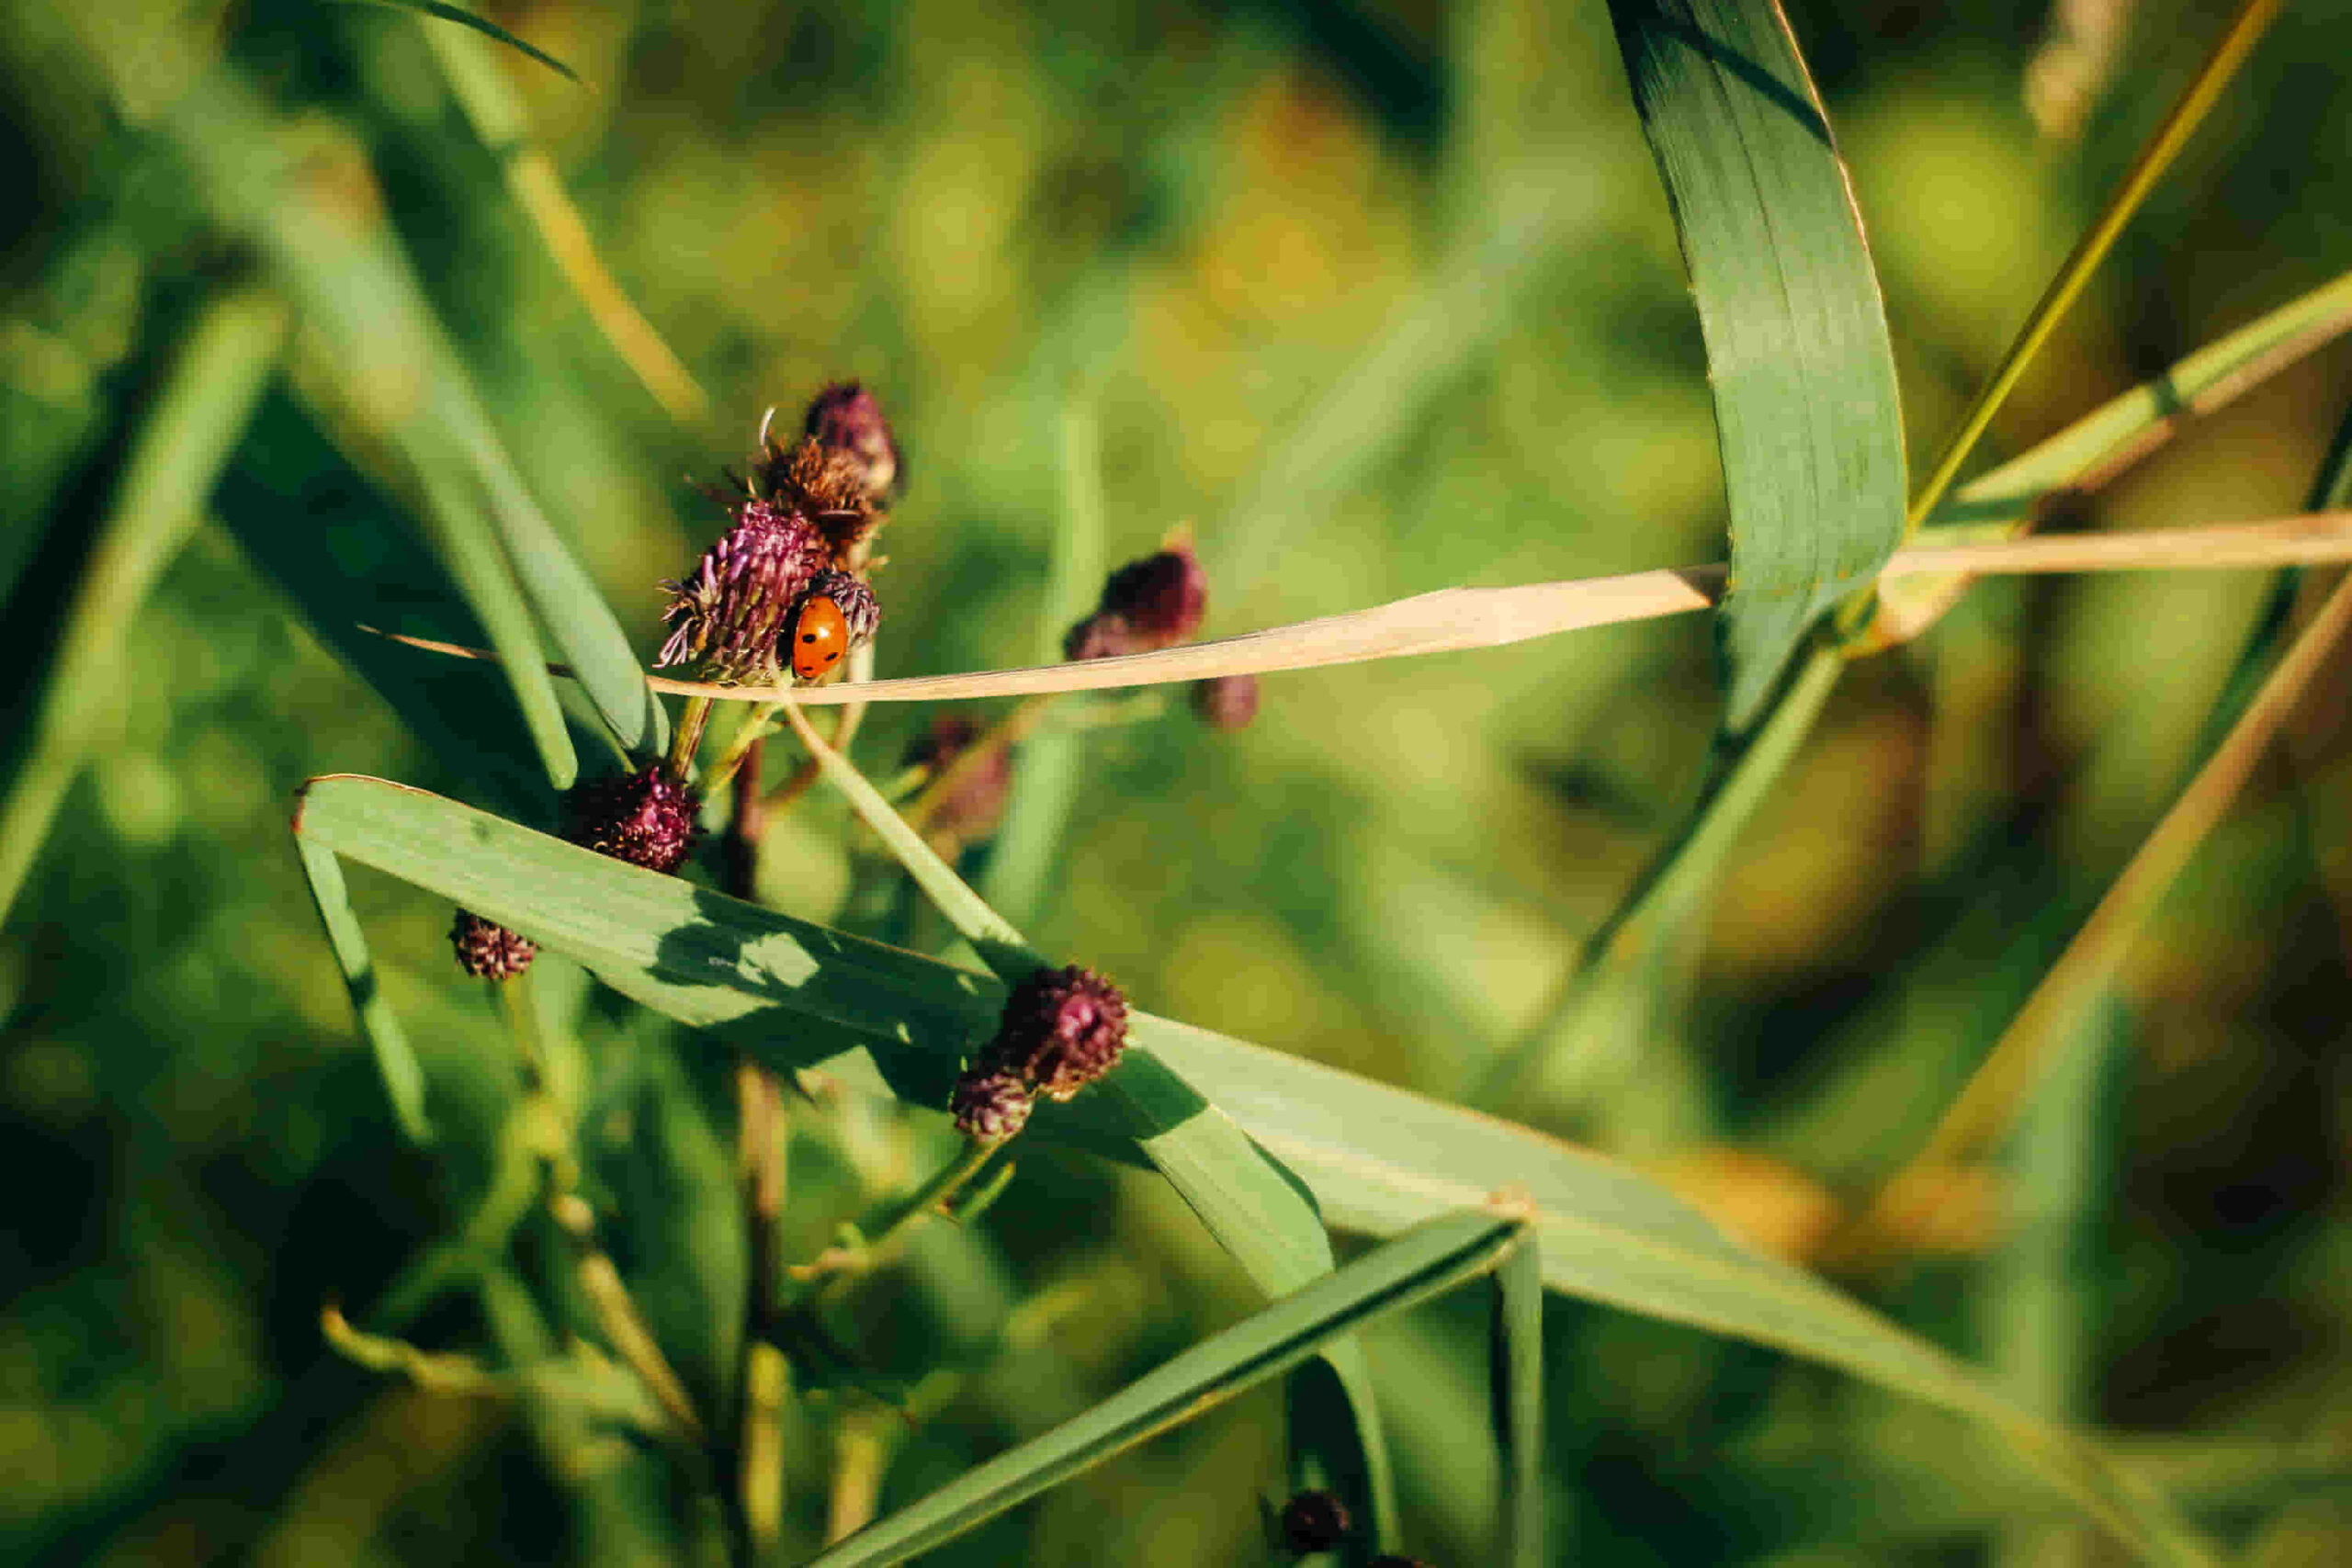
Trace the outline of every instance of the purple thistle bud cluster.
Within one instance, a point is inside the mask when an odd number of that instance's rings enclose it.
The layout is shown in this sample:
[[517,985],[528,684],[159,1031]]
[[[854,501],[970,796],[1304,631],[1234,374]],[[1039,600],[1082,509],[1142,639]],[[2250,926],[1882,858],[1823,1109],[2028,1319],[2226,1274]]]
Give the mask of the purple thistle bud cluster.
[[[1198,633],[1204,618],[1207,601],[1206,575],[1189,544],[1180,540],[1160,551],[1121,567],[1107,579],[1096,610],[1069,629],[1062,646],[1066,660],[1079,661],[1158,650],[1189,640]],[[1228,731],[1247,727],[1258,710],[1258,687],[1254,675],[1243,674],[1208,679],[1193,684],[1192,705],[1198,717],[1214,728]]]
[[816,576],[832,568],[833,551],[824,534],[804,515],[752,496],[734,508],[735,525],[705,552],[691,576],[662,584],[673,596],[662,617],[673,625],[658,655],[657,665],[695,664],[705,678],[726,684],[775,684],[785,679],[778,657],[778,638],[787,631],[789,616]]
[[957,1079],[949,1104],[959,1129],[969,1136],[992,1141],[1010,1136],[1024,1123],[1036,1093],[1064,1102],[1113,1068],[1125,1045],[1128,1008],[1123,994],[1105,978],[1081,966],[1037,971],[1010,991],[994,1037],[981,1055]]
[[870,640],[879,622],[879,608],[862,575],[873,532],[885,519],[882,509],[901,469],[894,440],[872,394],[846,382],[821,392],[808,412],[808,435],[787,445],[761,431],[760,451],[748,479],[711,492],[730,514],[731,525],[684,576],[661,584],[671,596],[662,616],[671,628],[656,660],[660,666],[692,665],[704,679],[726,684],[781,684],[792,678],[787,638],[800,605],[821,593],[843,610],[854,648]]
[[978,1142],[992,1144],[1003,1142],[1017,1134],[1025,1125],[1035,1106],[1031,1090],[1019,1076],[1011,1072],[970,1070],[958,1077],[951,1093],[949,1109],[959,1132]]
[[582,784],[569,793],[566,799],[564,837],[596,852],[661,873],[672,873],[687,856],[700,834],[698,795],[677,782],[657,761],[626,774]]
[[502,982],[522,974],[535,958],[537,945],[523,936],[461,908],[457,911],[450,936],[459,967],[469,976]]

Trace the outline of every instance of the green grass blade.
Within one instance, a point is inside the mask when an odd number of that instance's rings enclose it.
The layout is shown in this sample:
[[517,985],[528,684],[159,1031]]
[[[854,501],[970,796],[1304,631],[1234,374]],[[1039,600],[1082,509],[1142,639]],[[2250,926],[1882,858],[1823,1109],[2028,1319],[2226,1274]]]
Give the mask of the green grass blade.
[[[1103,1091],[1126,1082],[1178,1085],[1195,1108],[1206,1101],[1303,1182],[1333,1224],[1388,1236],[1516,1185],[1530,1196],[1546,1288],[1641,1314],[1779,1348],[1984,1422],[2028,1458],[2040,1476],[2156,1562],[2210,1562],[2162,1503],[2112,1466],[2098,1447],[2023,1412],[1962,1363],[1799,1269],[1742,1248],[1664,1189],[1627,1168],[1526,1129],[1171,1021],[1136,1014],[1127,1058],[1103,1083],[1068,1104],[1040,1106],[1028,1134],[1136,1159],[1137,1136],[1157,1136],[1152,1119],[1184,1115],[1177,1100]],[[777,1070],[815,1065],[921,1105],[941,1105],[963,1060],[992,1030],[1004,991],[1001,982],[800,920],[606,858],[421,790],[358,776],[332,776],[308,785],[295,829],[320,847],[420,886],[576,959],[620,991],[685,1023],[712,1031]]]
[[204,506],[276,364],[285,331],[285,312],[275,298],[243,290],[212,303],[199,315],[130,448],[109,510],[62,623],[57,651],[27,732],[17,743],[17,763],[0,801],[0,920],[4,920],[87,752],[119,710],[122,649],[135,613],[203,516]]
[[[1022,743],[1016,784],[982,881],[987,901],[1019,924],[1034,920],[1041,908],[1072,803],[1077,799],[1086,738],[1081,732],[1046,728]],[[1063,630],[1092,610],[1106,573],[1099,429],[1091,400],[1074,394],[1060,411],[1062,505],[1043,607],[1037,654],[1042,662],[1059,659]]]
[[1867,587],[1905,535],[1904,446],[1894,368],[1883,300],[1846,175],[1792,32],[1775,0],[1611,0],[1610,7],[1638,110],[1666,181],[1702,321],[1730,513],[1733,577],[1718,629],[1726,667],[1724,730],[1742,734],[1758,718],[1801,639],[1823,615]]
[[334,0],[339,4],[404,11],[463,26],[509,47],[547,66],[576,84],[582,80],[569,65],[492,21],[439,0]]
[[424,1075],[390,1006],[382,994],[364,934],[349,902],[346,885],[337,858],[330,848],[298,835],[298,846],[306,879],[362,1030],[373,1052],[398,1127],[410,1143],[422,1146],[433,1141],[433,1130],[426,1111]]
[[1500,1461],[1497,1516],[1498,1540],[1493,1561],[1509,1568],[1540,1568],[1544,1562],[1543,1430],[1543,1291],[1537,1238],[1526,1235],[1498,1264],[1491,1278],[1491,1378],[1493,1421]]
[[1520,1232],[1519,1222],[1483,1213],[1434,1220],[1337,1271],[1321,1277],[1253,1316],[1192,1348],[1114,1395],[1035,1439],[968,1472],[937,1492],[869,1526],[814,1561],[830,1568],[856,1568],[895,1562],[940,1544],[1004,1510],[1305,1360],[1327,1345],[1368,1323],[1436,1297],[1488,1270],[1510,1253]]

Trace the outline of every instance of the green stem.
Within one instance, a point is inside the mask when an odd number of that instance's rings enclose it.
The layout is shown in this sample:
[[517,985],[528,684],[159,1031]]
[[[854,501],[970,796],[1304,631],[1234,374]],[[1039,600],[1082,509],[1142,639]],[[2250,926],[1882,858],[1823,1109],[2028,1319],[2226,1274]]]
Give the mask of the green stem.
[[1836,650],[1816,645],[1761,725],[1737,750],[1718,754],[1678,830],[1651,856],[1620,903],[1585,942],[1529,1025],[1491,1066],[1467,1098],[1470,1104],[1493,1109],[1508,1103],[1523,1080],[1550,1053],[1566,1023],[1581,1011],[1607,963],[1617,957],[1633,927],[1657,913],[1657,929],[1667,931],[1713,879],[1738,834],[1769,795],[1826,704],[1844,662]]
[[1909,509],[1906,528],[1915,531],[1948,491],[1989,423],[2161,175],[2202,120],[2283,5],[2283,0],[2243,0],[2237,16],[2142,152],[2096,223],[2083,236],[2047,288],[1949,442]]
[[714,699],[706,695],[689,696],[673,734],[666,765],[673,778],[682,784],[690,781],[696,754],[712,709]]
[[857,1254],[856,1259],[831,1274],[802,1305],[811,1313],[832,1302],[854,1281],[885,1261],[918,1225],[935,1213],[943,1213],[947,1201],[965,1187],[1006,1145],[969,1140],[959,1153],[904,1201]]

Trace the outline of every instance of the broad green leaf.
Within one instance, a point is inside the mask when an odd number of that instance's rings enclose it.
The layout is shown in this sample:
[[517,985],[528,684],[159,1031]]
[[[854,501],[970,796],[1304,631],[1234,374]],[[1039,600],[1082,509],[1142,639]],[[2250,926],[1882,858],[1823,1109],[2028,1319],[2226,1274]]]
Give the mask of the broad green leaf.
[[15,765],[0,798],[0,920],[5,918],[89,748],[120,710],[123,647],[137,610],[203,516],[205,503],[277,363],[286,327],[284,309],[273,297],[243,290],[216,301],[201,311],[131,443],[92,552],[74,583],[55,654],[22,738],[12,738]]
[[[1135,1075],[1156,1086],[1181,1075],[1195,1111],[1205,1100],[1303,1181],[1332,1224],[1387,1236],[1516,1185],[1528,1196],[1548,1289],[1781,1348],[1983,1421],[2027,1456],[2041,1474],[2153,1561],[2185,1564],[2211,1560],[2157,1499],[2117,1472],[2098,1446],[2020,1410],[1961,1362],[1795,1268],[1746,1250],[1656,1183],[1621,1165],[1515,1125],[1168,1020],[1136,1014],[1128,1057],[1092,1092],[1038,1110],[1028,1133],[1136,1160],[1137,1140],[1174,1131],[1188,1111],[1173,1094],[1102,1093]],[[359,776],[331,776],[309,784],[294,825],[321,847],[426,888],[577,959],[618,990],[678,1020],[710,1031],[778,1070],[816,1066],[922,1105],[943,1105],[955,1073],[993,1027],[1003,992],[1001,982],[820,927],[614,861],[423,791]]]
[[1428,1301],[1490,1270],[1510,1254],[1521,1231],[1519,1221],[1487,1214],[1468,1214],[1433,1220],[1339,1270],[1325,1274],[1238,1325],[1191,1348],[1102,1403],[1030,1442],[969,1471],[938,1491],[872,1524],[814,1560],[819,1568],[860,1568],[899,1562],[948,1540],[1062,1481],[1276,1376],[1366,1324]]
[[1730,516],[1732,575],[1718,629],[1726,666],[1725,731],[1739,735],[1758,718],[1800,640],[1822,616],[1867,589],[1905,533],[1905,486],[1900,408],[1884,309],[1846,175],[1792,32],[1775,0],[1611,0],[1610,6],[1637,109],[1664,175],[1698,306],[1709,367]]
[[338,4],[405,11],[466,27],[519,51],[576,83],[582,79],[564,62],[489,19],[439,0],[334,0]]

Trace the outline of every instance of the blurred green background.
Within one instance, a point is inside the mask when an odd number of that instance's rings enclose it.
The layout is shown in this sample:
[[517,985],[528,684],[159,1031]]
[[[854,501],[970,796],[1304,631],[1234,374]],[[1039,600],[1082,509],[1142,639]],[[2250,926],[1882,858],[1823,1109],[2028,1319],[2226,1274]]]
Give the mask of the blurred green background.
[[[1604,7],[1497,0],[1041,6],[544,3],[487,14],[577,69],[580,85],[469,33],[385,8],[254,0],[218,13],[91,0],[0,10],[7,156],[29,192],[9,207],[0,313],[0,587],[19,744],[61,608],[172,347],[252,236],[174,173],[174,95],[229,73],[263,108],[264,152],[378,205],[531,486],[650,655],[662,593],[718,529],[689,481],[748,453],[761,412],[864,378],[898,425],[912,482],[881,547],[884,676],[1034,662],[1069,618],[1049,601],[1066,410],[1098,428],[1111,562],[1190,522],[1212,577],[1212,632],[1235,632],[1458,583],[1500,584],[1720,557],[1720,499],[1702,352],[1661,188],[1629,103]],[[635,1522],[567,1506],[539,1449],[503,1405],[440,1398],[349,1368],[322,1348],[318,1310],[358,1305],[464,1205],[401,1150],[304,890],[288,804],[305,777],[370,772],[488,800],[435,755],[325,643],[364,619],[451,634],[394,491],[322,409],[365,404],[367,368],[296,345],[192,541],[129,626],[119,711],[0,930],[0,1556],[9,1560],[407,1563],[610,1560],[693,1540],[675,1480],[641,1454],[599,1481]],[[1984,584],[1923,644],[1855,668],[1714,899],[1691,973],[1628,986],[1598,1047],[1562,1056],[1518,1112],[1667,1173],[1729,1224],[1804,1258],[1831,1206],[1900,1163],[2169,798],[2267,585],[2254,573]],[[1462,1093],[1540,999],[1670,818],[1705,752],[1715,691],[1708,629],[1697,617],[1496,650],[1267,678],[1261,716],[1237,736],[1179,712],[1092,730],[1057,849],[999,890],[1045,950],[1101,965],[1144,1007],[1430,1092]],[[2075,1042],[2012,1146],[1994,1200],[1934,1257],[1852,1284],[2053,1413],[2166,1438],[2352,1445],[2351,749],[2337,736],[2352,681],[2323,685],[2134,953],[2097,1038]],[[1938,439],[2207,45],[2206,7],[2141,1],[1792,5],[1881,262],[1917,457]],[[1630,1563],[2018,1561],[2074,1539],[1979,1438],[1781,1356],[1555,1302],[1550,1424],[1561,1550]],[[1250,1305],[1240,1280],[1179,1205],[1142,1178],[1046,1152],[980,1226],[930,1237],[876,1283],[873,1353],[903,1373],[966,1371],[920,1427],[836,1400],[795,1416],[787,1466],[794,1539],[813,1544],[843,1485],[844,1460],[879,1453],[879,1506],[919,1495],[1125,1382]],[[1995,427],[2013,451],[2352,262],[2352,22],[2333,6],[2292,6]],[[666,1025],[590,1005],[591,1179],[615,1213],[616,1251],[692,1382],[721,1364],[709,1323],[741,1283],[717,1055]],[[1278,1404],[1270,1397],[1154,1442],[1000,1520],[933,1561],[1186,1564],[1256,1561],[1257,1495],[1281,1488]],[[2295,510],[2352,385],[2352,354],[2314,355],[2134,471],[2080,520],[2137,527]],[[1378,1335],[1409,1540],[1433,1562],[1476,1561],[1485,1525],[1481,1319],[1467,1303]],[[382,878],[354,878],[389,994],[452,1091],[487,1128],[515,1089],[495,1013],[447,956],[447,907]],[[517,132],[550,156],[610,273],[707,391],[667,412],[619,355],[520,205],[501,163]],[[941,1119],[844,1102],[803,1114],[791,1222],[802,1249],[934,1158]],[[944,949],[820,790],[777,821],[761,892],[783,908]],[[339,619],[305,614],[255,542],[308,538],[370,585]],[[2343,1561],[2352,1517],[2307,1501],[2278,1561]],[[858,755],[886,775],[932,714],[910,705],[870,716]],[[461,1347],[480,1337],[465,1311],[435,1314],[414,1337]],[[2223,1523],[2244,1529],[2278,1499],[2230,1491]],[[449,701],[508,701],[496,683],[453,684]]]

